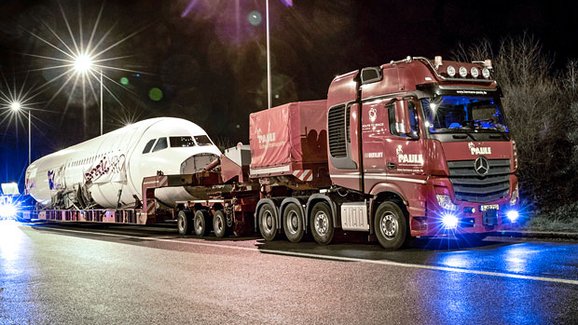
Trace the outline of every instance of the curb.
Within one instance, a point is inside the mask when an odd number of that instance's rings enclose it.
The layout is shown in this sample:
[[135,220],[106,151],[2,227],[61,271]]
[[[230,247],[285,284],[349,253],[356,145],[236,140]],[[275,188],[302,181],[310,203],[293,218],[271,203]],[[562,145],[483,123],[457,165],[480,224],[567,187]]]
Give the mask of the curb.
[[538,231],[524,231],[526,230],[514,231],[509,230],[507,231],[502,231],[496,232],[492,234],[493,236],[508,237],[519,237],[530,238],[549,239],[572,240],[578,241],[578,233],[568,232],[560,232]]

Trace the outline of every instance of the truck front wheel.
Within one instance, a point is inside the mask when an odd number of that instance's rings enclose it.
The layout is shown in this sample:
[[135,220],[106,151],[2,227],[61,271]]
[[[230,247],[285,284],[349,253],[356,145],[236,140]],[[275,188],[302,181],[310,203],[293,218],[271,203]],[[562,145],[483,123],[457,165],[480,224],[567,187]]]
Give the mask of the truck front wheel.
[[259,229],[262,237],[267,241],[273,241],[277,234],[277,220],[275,214],[275,207],[268,203],[265,203],[261,208],[258,215]]
[[405,215],[398,205],[392,202],[384,202],[379,205],[375,214],[374,223],[374,231],[381,246],[388,250],[394,250],[398,249],[406,242],[407,234],[407,223]]
[[181,235],[187,235],[191,233],[192,229],[192,216],[190,211],[186,210],[181,210],[178,212],[177,219],[177,225],[178,233]]
[[326,202],[322,201],[315,203],[311,211],[310,220],[311,232],[315,241],[319,244],[324,245],[330,244],[333,239],[334,233],[334,228],[332,215],[330,207]]

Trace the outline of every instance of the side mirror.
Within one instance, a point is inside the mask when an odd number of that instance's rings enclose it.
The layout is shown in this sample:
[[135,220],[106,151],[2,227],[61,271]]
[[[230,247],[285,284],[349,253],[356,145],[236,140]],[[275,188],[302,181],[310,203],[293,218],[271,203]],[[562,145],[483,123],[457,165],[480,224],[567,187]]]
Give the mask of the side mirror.
[[[394,103],[395,119],[395,125],[396,131],[399,135],[408,137],[414,140],[419,139],[419,130],[417,127],[417,123],[414,123],[412,128],[411,120],[416,118],[415,108],[410,108],[407,101],[403,100],[399,100]],[[411,113],[410,110],[415,110]]]

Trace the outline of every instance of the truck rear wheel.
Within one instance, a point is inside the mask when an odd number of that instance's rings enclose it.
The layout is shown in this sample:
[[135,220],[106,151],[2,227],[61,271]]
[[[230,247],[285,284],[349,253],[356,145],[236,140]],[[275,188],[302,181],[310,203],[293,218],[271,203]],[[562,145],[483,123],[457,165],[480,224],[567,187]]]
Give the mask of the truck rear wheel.
[[324,245],[330,244],[333,239],[334,233],[334,228],[332,215],[331,210],[329,206],[326,202],[316,202],[312,209],[310,219],[311,232],[315,241],[319,244]]
[[196,210],[193,220],[194,234],[197,236],[205,236],[207,232],[207,226],[209,214],[207,210],[206,209]]
[[277,234],[277,221],[275,211],[275,207],[268,203],[265,203],[261,208],[258,215],[259,229],[262,237],[267,241],[273,241]]
[[227,227],[226,218],[223,211],[221,210],[217,210],[214,215],[213,218],[213,230],[216,237],[221,238],[225,237],[227,233]]
[[305,232],[302,212],[300,208],[297,204],[293,203],[289,203],[286,207],[283,213],[283,229],[286,236],[289,241],[293,243],[301,242]]
[[374,219],[374,231],[381,246],[388,250],[395,250],[400,248],[406,241],[408,232],[407,231],[407,223],[405,215],[398,205],[392,202],[383,202],[378,206]]
[[186,210],[181,210],[178,212],[177,219],[177,225],[178,233],[181,235],[187,235],[191,233],[192,229],[192,215],[190,211]]

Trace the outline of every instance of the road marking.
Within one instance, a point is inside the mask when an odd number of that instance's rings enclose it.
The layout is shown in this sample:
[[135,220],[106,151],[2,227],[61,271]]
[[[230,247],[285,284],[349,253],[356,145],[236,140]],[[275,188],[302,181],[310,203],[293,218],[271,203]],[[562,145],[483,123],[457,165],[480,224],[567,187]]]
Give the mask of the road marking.
[[371,260],[358,258],[334,256],[329,255],[305,253],[254,248],[250,247],[241,247],[228,245],[198,242],[196,241],[186,241],[171,239],[128,235],[72,230],[68,229],[44,228],[57,231],[102,236],[136,239],[192,245],[227,249],[231,249],[288,256],[303,257],[336,261],[352,262],[409,268],[470,274],[481,275],[505,278],[510,278],[527,280],[578,285],[578,280],[535,276],[507,273],[473,270],[431,265],[426,265],[405,263],[383,260]]

